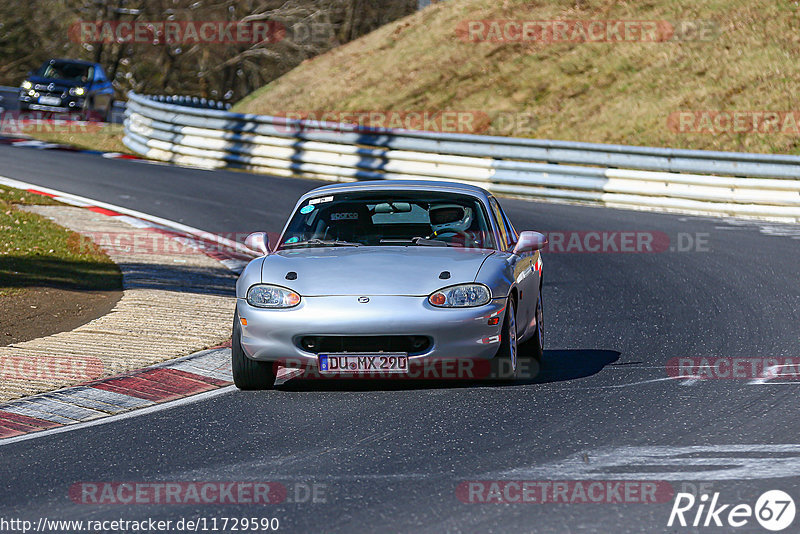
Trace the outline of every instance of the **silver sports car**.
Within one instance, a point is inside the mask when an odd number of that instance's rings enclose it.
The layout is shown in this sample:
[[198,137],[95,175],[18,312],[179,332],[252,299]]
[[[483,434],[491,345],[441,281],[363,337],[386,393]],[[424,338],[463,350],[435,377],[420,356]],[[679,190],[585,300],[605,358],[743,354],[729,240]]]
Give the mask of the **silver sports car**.
[[264,254],[247,265],[236,285],[237,303],[232,336],[232,368],[236,386],[241,389],[265,389],[274,386],[278,367],[299,368],[322,377],[412,377],[430,363],[470,370],[473,363],[504,361],[510,380],[517,377],[522,361],[541,358],[544,339],[541,248],[547,244],[544,236],[536,232],[517,233],[495,198],[482,188],[455,183],[411,180],[348,183],[324,186],[302,195],[272,252],[266,232],[251,234],[246,241],[247,246]]

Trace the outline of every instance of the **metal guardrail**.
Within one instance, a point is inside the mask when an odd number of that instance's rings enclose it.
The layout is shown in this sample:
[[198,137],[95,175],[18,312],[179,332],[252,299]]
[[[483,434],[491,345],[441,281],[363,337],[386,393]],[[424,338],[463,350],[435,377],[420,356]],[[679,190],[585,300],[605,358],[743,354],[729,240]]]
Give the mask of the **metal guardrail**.
[[431,179],[454,180],[477,184],[499,194],[598,203],[608,206],[764,218],[800,222],[800,156],[721,152],[642,147],[358,127],[354,125],[295,120],[278,117],[231,113],[218,104],[192,100],[191,105],[176,105],[181,97],[151,97],[130,93],[126,113],[124,143],[132,150],[154,159],[207,168],[236,167],[282,176],[298,176],[337,180],[380,179]]

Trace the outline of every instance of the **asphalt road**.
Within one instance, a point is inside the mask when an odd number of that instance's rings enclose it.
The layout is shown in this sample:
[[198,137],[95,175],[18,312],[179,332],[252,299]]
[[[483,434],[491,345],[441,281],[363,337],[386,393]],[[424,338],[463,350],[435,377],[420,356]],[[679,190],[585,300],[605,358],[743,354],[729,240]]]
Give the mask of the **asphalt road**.
[[[752,518],[742,527],[666,527],[673,503],[581,503],[515,504],[464,504],[455,491],[464,481],[655,481],[677,492],[703,486],[724,504],[754,503],[765,490],[782,489],[800,503],[800,417],[797,380],[718,379],[672,380],[666,367],[669,359],[706,357],[771,358],[799,357],[800,292],[798,227],[509,200],[502,201],[518,230],[560,231],[660,232],[669,236],[671,250],[652,253],[548,253],[544,255],[547,343],[540,375],[518,384],[291,383],[281,390],[256,393],[236,392],[138,417],[0,447],[0,518],[176,520],[181,518],[276,517],[288,532],[371,532],[376,530],[421,532],[767,532]],[[132,208],[214,232],[278,231],[298,196],[318,183],[228,172],[212,172],[110,160],[88,155],[0,146],[0,174]],[[81,505],[68,497],[70,487],[80,482],[237,481],[278,481],[290,490],[287,502],[265,505],[123,504]],[[318,502],[305,502],[305,484],[317,484]],[[697,506],[685,517],[692,522]]]

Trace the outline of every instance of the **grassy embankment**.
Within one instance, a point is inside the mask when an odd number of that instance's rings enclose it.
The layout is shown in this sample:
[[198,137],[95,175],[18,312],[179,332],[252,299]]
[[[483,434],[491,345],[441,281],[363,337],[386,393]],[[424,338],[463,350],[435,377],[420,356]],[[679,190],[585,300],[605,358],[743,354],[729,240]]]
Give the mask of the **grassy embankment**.
[[[686,111],[800,111],[800,14],[798,4],[774,0],[754,3],[743,0],[655,0],[643,3],[612,0],[551,1],[509,0],[465,0],[457,2],[442,2],[305,63],[242,100],[234,111],[272,114],[283,111],[399,111],[422,110],[485,111],[492,123],[481,125],[481,133],[552,139],[653,146],[776,153],[800,153],[800,135],[790,127],[788,133],[678,133],[668,122],[671,114]],[[465,21],[486,19],[551,20],[613,20],[670,21],[682,36],[666,42],[516,43],[468,42],[462,39]],[[701,114],[693,127],[703,127]]]
[[[15,206],[23,204],[58,204],[48,197],[2,186],[0,190],[0,297],[46,287],[95,291],[102,290],[118,290],[121,286],[121,277],[118,267],[98,248],[77,234],[55,224],[47,218],[20,210]],[[2,305],[0,301],[0,314],[2,314]]]

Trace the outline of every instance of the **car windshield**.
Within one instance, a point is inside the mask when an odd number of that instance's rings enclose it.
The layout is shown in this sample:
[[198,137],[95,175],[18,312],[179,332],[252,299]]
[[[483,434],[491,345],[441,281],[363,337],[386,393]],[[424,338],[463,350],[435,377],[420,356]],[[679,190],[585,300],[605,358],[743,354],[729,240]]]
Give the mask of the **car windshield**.
[[494,238],[485,208],[477,198],[468,195],[436,192],[424,192],[373,191],[329,194],[309,199],[302,203],[294,214],[280,244],[280,249],[333,246],[430,246],[472,248],[494,248]]
[[91,71],[91,67],[83,64],[66,62],[52,62],[44,65],[37,71],[37,75],[46,78],[86,83],[90,79]]

